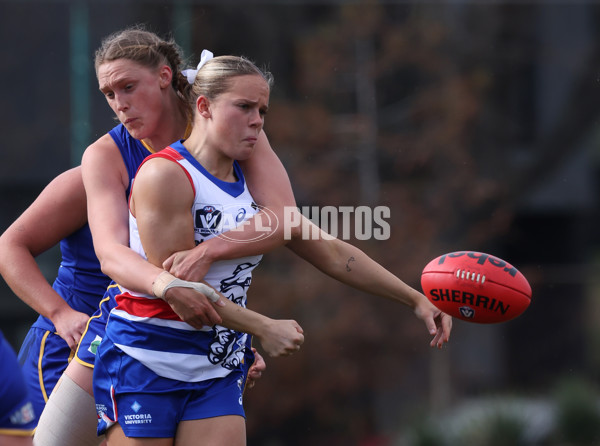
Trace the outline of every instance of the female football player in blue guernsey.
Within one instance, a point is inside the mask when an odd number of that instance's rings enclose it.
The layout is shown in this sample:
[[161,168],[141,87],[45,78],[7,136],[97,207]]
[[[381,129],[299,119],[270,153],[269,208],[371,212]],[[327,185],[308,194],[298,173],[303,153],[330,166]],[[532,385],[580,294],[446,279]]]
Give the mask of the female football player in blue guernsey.
[[[91,236],[87,223],[86,200],[80,168],[74,168],[62,174],[49,184],[35,201],[0,238],[0,272],[16,294],[41,315],[30,330],[21,350],[20,357],[33,398],[36,417],[40,414],[56,383],[69,362],[91,314],[96,310],[110,280],[102,272],[93,248]],[[143,158],[152,153],[149,144],[132,145],[124,136],[129,134],[119,125],[111,134],[118,142],[122,157],[120,165],[125,165],[131,178]],[[55,283],[50,287],[35,261],[35,257],[59,242],[63,259]],[[161,40],[151,33],[135,32],[143,36],[141,43],[156,48],[155,56],[180,70],[181,57],[175,44]],[[62,390],[69,393],[71,413],[64,411],[65,416],[75,420],[83,413],[73,401],[73,394],[81,395],[80,388],[67,380]],[[168,295],[175,303],[180,294],[188,299],[203,298],[196,290],[178,287],[170,289]],[[94,337],[82,352],[86,357],[73,365],[75,370],[79,369],[75,364],[93,365]],[[83,391],[90,399],[87,414],[92,416],[90,431],[95,443],[95,413],[90,395]],[[266,152],[263,162],[268,165],[278,160],[268,145],[260,146]],[[259,354],[251,378],[259,377],[264,368],[264,362]],[[209,307],[213,313],[202,318],[209,323],[220,322],[220,317]],[[171,103],[180,107],[185,101],[176,98]],[[254,175],[257,182],[268,178],[263,175]],[[44,231],[38,231],[40,221],[44,221]],[[178,137],[185,137],[185,124]],[[83,426],[75,422],[68,431],[73,432],[73,426]],[[126,193],[124,189],[121,200],[125,203]],[[173,96],[180,98],[173,87]],[[259,184],[254,184],[257,189],[264,188]],[[88,377],[91,382],[91,369]],[[186,86],[176,85],[182,89]]]
[[[245,444],[245,426],[242,400],[248,364],[245,357],[250,350],[250,338],[247,334],[219,326],[195,328],[179,320],[170,307],[154,295],[161,294],[155,283],[153,293],[140,294],[125,290],[116,297],[117,307],[113,309],[106,325],[106,333],[98,349],[93,379],[100,434],[105,433],[109,446],[143,443],[156,445],[193,444],[201,437],[204,444],[232,446]],[[197,97],[193,129],[189,137],[146,159],[136,174],[130,197],[129,228],[131,249],[159,267],[172,253],[188,249],[242,223],[258,211],[237,160],[247,160],[251,156],[259,138],[268,106],[270,78],[244,58],[224,56],[209,60],[198,72],[193,90]],[[238,305],[244,308],[253,270],[259,263],[262,256],[258,255],[213,263],[204,280]],[[220,219],[221,224],[212,228],[203,225],[201,216]],[[98,71],[101,82],[104,77],[106,66]]]
[[[125,165],[121,152],[126,143],[118,143],[119,135],[130,137],[122,127],[128,128],[149,147],[169,143],[168,137],[161,138],[162,133],[168,133],[173,140],[184,136],[187,123],[175,105],[183,103],[181,75],[171,57],[177,54],[176,47],[150,33],[127,30],[107,38],[98,54],[97,66],[104,60],[134,60],[133,70],[125,70],[105,92],[108,102],[125,125],[116,127],[117,132],[102,138],[88,149],[83,164],[89,166],[86,184],[91,220],[98,219],[95,234],[96,250],[102,260],[104,270],[130,289],[151,292],[153,281],[163,270],[152,265],[148,267],[138,255],[128,256],[128,233],[126,193],[132,173],[129,165]],[[289,245],[296,253],[336,279],[362,290],[403,302],[410,306],[434,336],[431,345],[441,346],[449,337],[452,321],[430,305],[425,297],[405,284],[356,248],[336,238],[333,242],[293,240]],[[48,423],[40,422],[36,437],[43,432],[51,432],[52,440],[45,444],[91,444],[75,438],[74,426],[95,436],[95,414],[91,392],[93,357],[70,362],[61,385],[50,396],[51,403],[41,415]],[[288,177],[262,131],[255,151],[260,154],[260,162],[250,159],[242,163],[246,179],[254,196],[259,203],[274,208],[295,205]],[[284,241],[269,237],[256,244],[225,243],[221,238],[214,238],[185,253],[179,267],[192,257],[197,264],[207,265],[220,258],[232,258],[250,254],[236,252],[240,247],[245,249],[252,245],[260,252],[265,252]],[[196,307],[190,312],[197,315],[204,309],[210,312],[207,300],[197,303],[198,293],[191,289],[177,287],[169,289],[165,296],[175,307],[184,299]],[[163,88],[155,79],[165,65],[172,79],[173,89]],[[217,316],[207,314],[188,318],[191,325],[210,325]],[[24,277],[31,277],[35,262],[29,258],[24,264],[32,268],[23,267],[15,280],[19,285]],[[168,96],[159,100],[160,106],[153,112],[144,101],[137,103],[149,95]],[[76,186],[67,188],[66,196],[81,182],[78,168],[67,179]],[[120,109],[111,100],[111,95],[122,96],[126,91],[129,95],[119,99],[131,101]],[[78,354],[93,352],[96,337],[92,335],[87,347],[79,348]],[[353,257],[361,267],[348,272],[345,267],[348,257]],[[196,281],[203,279],[197,268],[181,278]],[[21,239],[20,250],[31,257],[31,253],[41,252],[39,247],[27,248]],[[111,54],[111,48],[136,48],[137,60],[125,50]],[[22,232],[35,233],[32,219]],[[103,212],[108,203],[113,203],[116,212]],[[138,40],[128,47],[125,43],[133,37]],[[180,117],[180,121],[168,119],[171,115]],[[72,200],[66,210],[71,209],[76,201]],[[53,201],[60,204],[63,200],[58,197]],[[236,233],[242,238],[251,238],[241,233]],[[141,117],[129,118],[141,112]],[[155,87],[149,89],[145,82]]]
[[2,332],[0,330],[0,446],[32,446],[32,434],[35,427],[35,418],[32,404],[29,397],[28,387],[23,376],[15,354]]
[[[211,335],[205,327],[191,333],[189,324],[174,321],[171,310],[154,297],[162,295],[161,287],[174,279],[165,271],[156,282],[151,294],[140,295],[126,291],[117,297],[118,305],[109,318],[105,337],[100,345],[94,371],[94,390],[99,418],[99,433],[106,432],[109,445],[137,444],[152,437],[152,444],[171,445],[175,436],[177,444],[190,444],[199,437],[208,444],[223,445],[245,444],[245,427],[242,398],[247,335],[215,326]],[[207,61],[197,74],[194,84],[195,103],[194,126],[190,137],[147,159],[138,172],[132,191],[129,210],[130,247],[156,265],[161,265],[174,252],[192,250],[214,238],[216,231],[205,228],[200,217],[219,211],[225,226],[234,224],[254,212],[255,205],[245,186],[243,173],[235,160],[249,160],[260,138],[269,97],[271,78],[244,58],[222,57]],[[359,260],[374,276],[358,280],[363,286],[379,284],[384,289],[376,293],[411,305],[428,326],[436,344],[440,345],[448,339],[451,321],[419,294],[374,263],[359,255]],[[208,271],[204,279],[241,305],[245,305],[251,272],[261,259],[259,252],[244,258],[217,262]],[[329,251],[346,254],[348,250],[333,239],[330,243],[312,245],[299,250],[306,258]]]

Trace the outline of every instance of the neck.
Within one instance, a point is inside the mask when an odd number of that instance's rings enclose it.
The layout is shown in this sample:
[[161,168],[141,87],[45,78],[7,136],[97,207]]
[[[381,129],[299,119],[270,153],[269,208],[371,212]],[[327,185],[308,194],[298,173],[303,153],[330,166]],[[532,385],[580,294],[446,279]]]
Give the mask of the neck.
[[205,135],[205,132],[192,132],[189,138],[185,141],[184,146],[197,161],[213,176],[221,180],[229,182],[233,182],[237,180],[234,174],[233,165],[233,159],[222,155],[220,151],[210,147],[210,144]]
[[153,135],[143,139],[143,143],[154,152],[162,150],[170,144],[174,142],[187,137],[187,131],[189,123],[189,118],[177,107],[166,107],[166,109],[171,111],[163,113],[164,117],[160,119],[161,124],[157,128]]

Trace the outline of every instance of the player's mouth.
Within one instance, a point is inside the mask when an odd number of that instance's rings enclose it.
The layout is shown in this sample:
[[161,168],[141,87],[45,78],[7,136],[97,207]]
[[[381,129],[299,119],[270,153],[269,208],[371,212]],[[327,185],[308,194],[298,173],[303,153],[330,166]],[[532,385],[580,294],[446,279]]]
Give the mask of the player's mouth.
[[136,118],[129,118],[122,122],[126,126],[130,125],[138,119]]

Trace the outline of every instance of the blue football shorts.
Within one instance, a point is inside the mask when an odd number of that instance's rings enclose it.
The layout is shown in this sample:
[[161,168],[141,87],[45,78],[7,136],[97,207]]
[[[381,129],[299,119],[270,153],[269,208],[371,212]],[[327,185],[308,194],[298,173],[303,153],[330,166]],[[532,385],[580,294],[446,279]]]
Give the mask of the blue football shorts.
[[[21,365],[36,416],[36,424],[53,389],[74,356],[73,352],[68,345],[56,332],[52,322],[48,319],[40,316],[32,326],[26,336],[19,351],[18,360]],[[81,300],[78,305],[79,311],[86,311],[92,314],[93,306],[87,304],[85,300]],[[60,284],[55,282],[53,286],[62,295],[67,295],[72,292]]]
[[122,293],[121,288],[116,283],[111,283],[108,288],[101,301],[98,309],[90,318],[85,331],[80,341],[75,354],[75,360],[86,367],[93,368],[94,366],[97,349],[105,334],[106,325],[110,311],[116,306],[115,296]]
[[248,371],[254,360],[254,353],[247,347],[243,364],[225,377],[198,382],[189,382],[179,381],[159,376],[139,362],[125,354],[107,338],[100,345],[94,371],[94,394],[98,416],[98,435],[104,434],[109,427],[116,423],[120,425],[127,437],[174,438],[179,421],[202,419],[230,415],[246,416],[243,407],[243,394],[246,383]]
[[19,351],[18,360],[21,366],[23,376],[28,387],[29,393],[35,416],[36,426],[50,394],[73,356],[73,352],[65,341],[54,332],[38,327],[32,327],[28,332]]

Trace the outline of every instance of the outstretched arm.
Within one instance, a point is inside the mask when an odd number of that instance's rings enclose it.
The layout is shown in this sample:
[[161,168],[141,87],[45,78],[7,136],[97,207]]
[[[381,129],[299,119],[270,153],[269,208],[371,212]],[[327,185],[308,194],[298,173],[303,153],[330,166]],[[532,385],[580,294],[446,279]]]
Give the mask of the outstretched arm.
[[451,317],[437,309],[424,295],[408,285],[376,262],[355,246],[333,237],[323,231],[303,216],[303,223],[309,230],[309,234],[318,234],[318,236],[305,239],[297,236],[287,244],[288,248],[326,274],[356,289],[405,304],[412,308],[418,318],[423,320],[429,332],[433,337],[430,345],[440,347],[449,340],[452,324]]
[[[178,164],[158,157],[145,162],[136,176],[130,203],[131,211],[136,218],[140,241],[149,262],[159,266],[173,252],[191,248],[195,246],[193,216],[191,210],[194,198],[194,194],[188,178]],[[234,330],[250,333],[258,337],[266,352],[272,356],[294,353],[300,346],[304,339],[301,327],[293,320],[274,320],[240,306],[221,296],[224,305],[215,307],[223,321],[221,325]]]
[[61,174],[48,184],[36,199],[0,237],[0,273],[15,294],[35,311],[51,320],[60,336],[66,341],[70,348],[75,348],[85,328],[88,318],[87,314],[73,310],[48,282],[36,262],[35,257],[58,244],[61,240],[84,226],[87,222],[85,193],[81,177],[81,169],[76,167]]
[[[424,321],[429,332],[434,336],[430,344],[440,347],[449,339],[452,324],[451,317],[441,312],[422,294],[410,287],[357,248],[338,239],[326,240],[321,236],[314,240],[302,240],[302,227],[306,233],[313,234],[313,224],[294,210],[294,221],[303,221],[284,231],[284,209],[296,208],[295,200],[288,176],[281,162],[270,146],[265,136],[257,147],[259,151],[243,164],[243,169],[251,191],[258,204],[272,210],[279,219],[278,229],[268,237],[252,243],[233,243],[221,238],[214,238],[203,243],[192,249],[178,252],[170,256],[163,266],[179,277],[184,277],[188,280],[201,280],[213,261],[241,256],[261,254],[285,243],[295,253],[328,275],[348,285],[366,292],[399,301],[413,308],[417,317]],[[243,240],[261,235],[250,232],[254,225],[247,225],[246,232],[231,233],[231,238],[239,237]],[[284,240],[286,233],[292,240]],[[322,233],[320,229],[314,228],[322,235],[328,235]]]

